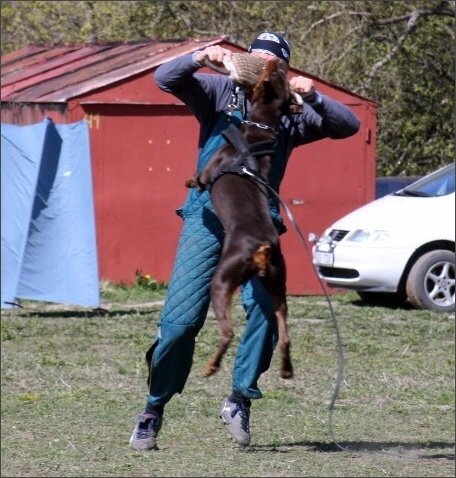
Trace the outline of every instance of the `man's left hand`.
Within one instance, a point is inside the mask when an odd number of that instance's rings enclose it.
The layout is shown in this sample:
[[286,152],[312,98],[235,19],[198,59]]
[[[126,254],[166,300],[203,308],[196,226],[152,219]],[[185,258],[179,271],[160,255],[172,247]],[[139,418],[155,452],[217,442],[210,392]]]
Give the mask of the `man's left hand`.
[[313,80],[309,78],[301,76],[297,76],[290,79],[290,85],[293,91],[297,93],[302,97],[305,102],[311,103],[315,101],[315,88]]

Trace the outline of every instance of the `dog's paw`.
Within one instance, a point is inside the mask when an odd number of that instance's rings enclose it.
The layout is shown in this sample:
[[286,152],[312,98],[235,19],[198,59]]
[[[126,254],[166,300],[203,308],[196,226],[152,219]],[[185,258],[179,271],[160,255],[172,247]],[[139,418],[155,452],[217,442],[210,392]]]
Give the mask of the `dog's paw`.
[[208,363],[202,373],[202,374],[204,377],[208,377],[214,374],[219,371],[220,368],[215,366],[209,365]]
[[281,366],[279,372],[280,377],[283,379],[289,379],[293,378],[293,368],[290,362],[285,362],[287,363],[281,364]]
[[293,371],[291,370],[281,370],[280,373],[280,377],[283,379],[289,379],[293,378]]

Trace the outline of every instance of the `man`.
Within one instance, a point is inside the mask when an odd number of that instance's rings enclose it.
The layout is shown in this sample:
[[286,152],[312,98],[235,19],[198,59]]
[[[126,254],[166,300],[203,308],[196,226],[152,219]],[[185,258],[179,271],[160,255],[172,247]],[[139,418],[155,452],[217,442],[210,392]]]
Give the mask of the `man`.
[[[129,445],[136,450],[157,449],[157,436],[162,426],[164,407],[174,394],[182,392],[191,369],[195,338],[204,323],[210,302],[210,283],[220,255],[223,241],[222,227],[211,206],[209,193],[191,189],[183,207],[177,211],[184,221],[168,291],[156,338],[146,355],[149,366],[149,393],[144,412],[139,415]],[[214,65],[222,65],[224,57],[230,58],[231,51],[215,45],[170,61],[157,68],[154,79],[161,89],[174,95],[187,105],[200,124],[197,171],[199,172],[213,154],[225,141],[221,134],[231,122],[238,126],[250,111],[248,96],[225,75],[196,73],[207,61]],[[249,424],[251,400],[263,398],[257,382],[261,374],[268,369],[278,337],[277,325],[269,297],[258,278],[254,277],[241,286],[242,301],[246,314],[246,327],[238,349],[233,371],[232,393],[221,402],[220,414],[233,440],[241,446],[249,446],[251,437]],[[278,192],[290,154],[295,147],[325,138],[342,139],[355,134],[359,128],[359,121],[348,107],[317,92],[311,79],[300,76],[289,79],[293,89],[304,98],[303,114],[283,117],[279,131],[278,144],[269,183]],[[273,32],[263,32],[251,43],[248,53],[266,59],[276,56],[290,62],[290,46],[282,36]],[[286,231],[279,213],[279,201],[271,195],[270,202],[271,215],[280,234]]]

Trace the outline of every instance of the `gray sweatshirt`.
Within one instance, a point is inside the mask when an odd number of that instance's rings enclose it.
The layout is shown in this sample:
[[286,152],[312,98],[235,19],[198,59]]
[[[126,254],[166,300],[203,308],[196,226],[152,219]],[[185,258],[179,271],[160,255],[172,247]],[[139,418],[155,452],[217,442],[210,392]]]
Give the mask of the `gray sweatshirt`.
[[[231,101],[235,86],[228,76],[219,74],[197,73],[200,66],[194,59],[195,53],[181,56],[161,65],[155,72],[154,79],[159,88],[166,92],[170,93],[185,103],[200,124],[200,135],[198,143],[199,152],[203,147],[221,111],[225,110]],[[359,131],[360,122],[356,115],[345,105],[325,95],[318,94],[319,104],[312,106],[305,104],[302,114],[289,115],[282,118],[282,122],[287,130],[288,142],[285,163],[295,147],[325,138],[340,139],[350,137]],[[246,99],[246,116],[250,109],[250,103]]]

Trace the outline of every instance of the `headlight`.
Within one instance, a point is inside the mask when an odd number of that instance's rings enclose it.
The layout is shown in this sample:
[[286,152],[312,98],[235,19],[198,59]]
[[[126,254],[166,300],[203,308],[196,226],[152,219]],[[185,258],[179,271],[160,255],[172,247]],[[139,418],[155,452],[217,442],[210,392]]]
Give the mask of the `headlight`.
[[362,243],[368,243],[379,242],[388,240],[389,236],[388,231],[382,230],[356,230],[349,234],[350,235],[346,238],[346,242],[347,241]]
[[316,243],[316,244],[318,251],[327,252],[332,251],[335,245],[332,240],[330,236],[325,234],[321,237],[320,237]]

